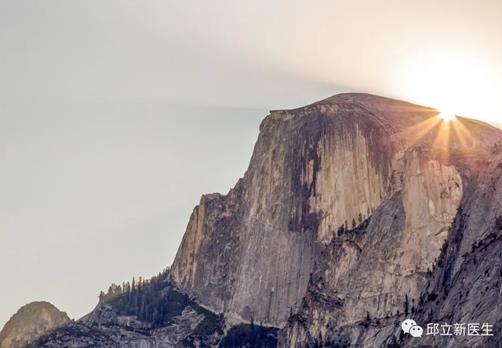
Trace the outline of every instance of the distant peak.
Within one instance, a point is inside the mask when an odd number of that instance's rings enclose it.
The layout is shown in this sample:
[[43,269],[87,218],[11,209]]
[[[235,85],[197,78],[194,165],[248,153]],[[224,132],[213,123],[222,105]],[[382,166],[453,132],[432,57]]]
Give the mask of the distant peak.
[[21,307],[10,319],[5,325],[0,334],[0,348],[14,348],[23,347],[27,344],[35,340],[42,335],[69,322],[70,318],[63,312],[58,309],[51,303],[44,301],[35,301]]

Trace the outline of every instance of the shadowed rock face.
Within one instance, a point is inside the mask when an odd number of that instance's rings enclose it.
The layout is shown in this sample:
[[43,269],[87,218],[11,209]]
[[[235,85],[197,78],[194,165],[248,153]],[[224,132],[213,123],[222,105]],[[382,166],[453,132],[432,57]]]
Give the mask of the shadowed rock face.
[[[451,340],[443,340],[439,337],[427,336],[422,342],[431,346],[452,347],[500,347],[502,342],[502,295],[501,291],[502,281],[502,147],[494,147],[491,155],[487,158],[475,160],[470,167],[476,169],[469,172],[467,188],[458,214],[436,267],[420,299],[423,303],[417,314],[417,322],[425,323],[434,322],[465,323],[488,323],[493,325],[493,337],[461,337]],[[413,342],[408,339],[403,341],[405,346],[413,346]]]
[[[370,315],[384,317],[402,310],[404,300],[417,301],[445,241],[462,199],[465,188],[463,175],[454,162],[455,156],[484,156],[500,137],[500,132],[492,127],[466,119],[457,120],[461,131],[440,121],[435,110],[376,96],[356,94],[342,94],[297,110],[273,111],[263,122],[250,166],[242,180],[225,196],[215,194],[204,196],[192,215],[184,238],[173,266],[173,275],[178,285],[214,311],[230,313],[244,320],[253,320],[281,327],[292,313],[301,311],[303,298],[307,294],[312,273],[324,281],[325,292],[345,304],[336,310],[336,325],[351,325]],[[359,236],[344,232],[357,228],[368,219],[368,225]],[[312,316],[318,317],[320,330],[324,322],[322,305]],[[394,212],[389,220],[389,208]]]
[[[465,190],[455,219],[443,244],[441,252],[431,271],[424,275],[418,298],[408,295],[401,299],[401,309],[383,316],[371,311],[372,305],[368,306],[367,316],[353,323],[342,322],[348,311],[353,311],[353,305],[327,297],[337,293],[322,277],[331,272],[330,268],[339,263],[344,254],[343,244],[336,240],[326,248],[326,254],[320,261],[321,267],[316,269],[301,310],[290,318],[281,338],[281,346],[296,347],[314,346],[325,344],[342,347],[417,347],[475,347],[500,347],[502,318],[500,307],[502,301],[500,290],[502,275],[502,153],[499,147],[493,147],[491,155],[484,159],[464,158],[458,165],[462,173]],[[413,317],[421,325],[428,323],[488,323],[494,326],[494,336],[455,337],[425,336],[418,340],[402,334],[400,324],[405,318]],[[377,210],[369,222],[360,228],[347,233],[346,239],[359,241],[370,238],[366,235],[372,231],[372,223],[384,226],[378,236],[388,238],[390,230],[398,231],[403,223],[400,219],[394,219],[402,208],[397,196],[381,207],[383,215]],[[363,257],[367,259],[374,259],[371,255],[374,251],[368,250]],[[379,270],[382,265],[374,264],[374,269]],[[396,284],[396,289],[400,289],[400,284]],[[368,261],[361,260],[361,265]]]
[[66,313],[60,311],[50,303],[46,302],[33,302],[22,307],[6,324],[0,334],[0,348],[20,348],[35,340],[39,337],[48,332],[62,326],[70,321]]

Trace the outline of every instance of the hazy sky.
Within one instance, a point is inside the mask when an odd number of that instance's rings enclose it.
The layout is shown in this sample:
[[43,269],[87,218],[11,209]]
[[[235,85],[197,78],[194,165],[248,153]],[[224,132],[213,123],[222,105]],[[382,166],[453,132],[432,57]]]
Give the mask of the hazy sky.
[[152,275],[171,263],[192,209],[203,192],[226,192],[245,171],[261,120],[270,109],[298,106],[344,91],[363,91],[410,100],[497,123],[502,119],[502,4],[499,0],[343,1],[137,1],[115,0],[45,1],[0,0],[0,271],[2,294],[0,301],[0,325],[24,303],[45,298],[77,318],[93,308],[99,292],[110,284],[141,275]]

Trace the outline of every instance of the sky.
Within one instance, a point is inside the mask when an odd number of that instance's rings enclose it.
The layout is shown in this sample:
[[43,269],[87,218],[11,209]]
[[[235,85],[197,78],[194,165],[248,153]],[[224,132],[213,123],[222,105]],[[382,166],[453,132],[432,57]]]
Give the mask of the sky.
[[58,0],[0,0],[0,275],[3,284],[0,299],[0,326],[22,305],[33,300],[48,300],[76,319],[93,309],[100,290],[104,290],[112,283],[155,274],[172,262],[191,212],[203,192],[227,192],[246,169],[257,135],[260,121],[269,110],[301,106],[340,92],[367,92],[411,101],[501,125],[502,117],[502,24],[502,4],[499,0],[345,1],[198,1]]

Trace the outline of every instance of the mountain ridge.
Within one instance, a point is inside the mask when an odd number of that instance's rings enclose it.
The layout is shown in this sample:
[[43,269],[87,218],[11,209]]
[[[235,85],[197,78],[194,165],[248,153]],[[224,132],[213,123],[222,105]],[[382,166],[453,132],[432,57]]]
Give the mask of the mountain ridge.
[[[222,346],[226,341],[245,348],[260,338],[270,346],[290,347],[335,346],[414,346],[416,342],[401,334],[399,323],[408,314],[416,315],[418,321],[445,319],[440,312],[466,320],[476,302],[481,309],[475,319],[490,319],[495,325],[502,319],[492,307],[469,296],[459,282],[459,274],[476,287],[485,282],[491,287],[486,292],[496,298],[497,270],[490,270],[481,281],[475,277],[474,258],[482,255],[496,263],[502,261],[495,248],[500,243],[502,223],[501,201],[502,131],[486,124],[462,118],[450,123],[439,120],[437,110],[374,95],[349,93],[337,95],[301,108],[272,111],[261,123],[260,132],[249,166],[244,175],[227,194],[205,194],[194,209],[171,269],[153,293],[145,287],[141,298],[148,302],[168,301],[173,291],[184,295],[175,312],[157,329],[140,307],[124,315],[115,302],[104,302],[71,329],[64,328],[34,346],[54,348],[61,338],[72,340],[77,348],[92,341],[92,337],[78,338],[91,330],[111,346],[120,339],[121,330],[130,330],[123,347],[146,347],[195,345]],[[496,338],[474,338],[461,344],[481,343],[496,348]],[[443,342],[424,336],[424,344],[452,347],[459,341]],[[469,297],[469,304],[459,304],[458,297]],[[432,294],[444,301],[436,303]],[[117,298],[130,296],[126,291]],[[201,322],[209,325],[202,331]],[[264,327],[277,328],[273,333]],[[474,244],[483,241],[482,248]]]

